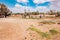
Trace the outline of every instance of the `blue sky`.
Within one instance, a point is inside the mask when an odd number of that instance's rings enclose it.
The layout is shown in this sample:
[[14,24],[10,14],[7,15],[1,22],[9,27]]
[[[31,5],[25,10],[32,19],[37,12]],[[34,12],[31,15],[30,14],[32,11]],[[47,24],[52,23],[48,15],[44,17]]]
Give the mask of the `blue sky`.
[[[16,11],[16,12],[23,12],[25,10],[24,8],[26,8],[27,7],[27,9],[30,9],[34,11],[34,10],[37,10],[37,9],[40,10],[40,9],[44,11],[46,10],[43,10],[43,8],[48,10],[51,5],[51,3],[52,1],[51,0],[0,0],[0,3],[5,4],[11,11],[15,12]],[[24,9],[24,10],[20,11],[21,10],[21,8]],[[19,8],[17,8],[16,6],[19,6]],[[38,9],[37,7],[39,7]],[[41,8],[39,9],[39,8]],[[14,10],[14,9],[16,9]],[[23,7],[23,8],[22,7]]]
[[[15,0],[0,0],[0,3],[2,3],[9,7],[14,7],[16,3],[17,3],[23,6],[26,6],[36,7],[36,5],[39,6],[49,6],[50,2],[47,2],[39,4],[34,3],[33,0],[29,0],[29,2],[25,4],[20,2],[18,2]],[[27,4],[28,5],[26,5],[26,4]]]
[[0,3],[4,4],[9,7],[14,7],[15,3],[16,5],[16,0],[0,0]]

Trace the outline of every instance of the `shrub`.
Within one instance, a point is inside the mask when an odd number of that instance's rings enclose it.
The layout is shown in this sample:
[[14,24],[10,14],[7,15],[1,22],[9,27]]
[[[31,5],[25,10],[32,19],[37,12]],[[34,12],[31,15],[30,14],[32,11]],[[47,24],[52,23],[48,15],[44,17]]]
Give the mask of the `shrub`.
[[56,23],[59,24],[60,24],[60,22]]
[[48,31],[53,35],[60,33],[56,30],[52,29]]
[[39,23],[46,24],[55,24],[55,22],[51,21],[43,21]]
[[34,31],[39,34],[42,38],[50,38],[50,35],[47,33],[42,32],[35,28],[28,28],[33,31]]

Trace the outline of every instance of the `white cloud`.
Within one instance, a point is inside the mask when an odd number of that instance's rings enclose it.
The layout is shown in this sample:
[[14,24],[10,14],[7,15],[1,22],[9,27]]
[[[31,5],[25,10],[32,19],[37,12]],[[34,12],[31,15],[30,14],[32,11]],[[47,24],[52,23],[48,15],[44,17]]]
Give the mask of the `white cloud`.
[[16,4],[14,8],[10,8],[10,10],[14,13],[24,13],[26,9],[26,12],[37,12],[35,11],[44,12],[49,11],[49,9],[47,7],[39,6],[35,8],[30,7],[26,6],[23,6],[19,4]]
[[17,4],[15,4],[15,7],[21,7],[23,5]]
[[41,3],[53,1],[54,0],[33,0],[34,3],[40,4]]
[[55,0],[51,2],[50,9],[60,11],[60,0]]
[[22,5],[16,4],[14,8],[10,8],[10,10],[14,13],[24,13],[24,9],[25,9]]
[[[50,9],[60,11],[60,0],[34,0],[34,3],[39,3],[37,4],[42,3],[43,3],[47,1],[50,1],[51,3],[49,8],[48,8],[44,6],[38,6],[35,8],[34,8],[27,6],[23,6],[19,4],[15,4],[15,7],[14,8],[10,8],[10,10],[14,13],[24,13],[26,9],[26,12],[36,12],[38,10],[40,12],[46,12],[50,10]],[[28,0],[24,1],[24,2],[28,2],[26,1]],[[20,0],[19,2],[21,2]],[[22,0],[22,2],[23,2],[23,1]]]
[[46,7],[44,6],[43,6],[37,6],[36,9],[37,10],[40,12],[46,12],[50,10]]
[[28,2],[28,0],[17,0],[17,2]]

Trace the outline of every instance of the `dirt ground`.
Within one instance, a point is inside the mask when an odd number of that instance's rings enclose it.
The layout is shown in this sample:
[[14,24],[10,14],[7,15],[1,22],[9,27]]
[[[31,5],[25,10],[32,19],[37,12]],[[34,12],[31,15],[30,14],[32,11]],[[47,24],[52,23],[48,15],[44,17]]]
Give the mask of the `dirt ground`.
[[[49,25],[45,24],[46,25],[39,24],[40,21],[45,20],[51,20],[56,22],[60,22],[60,19],[27,19],[13,18],[0,18],[0,40],[41,40],[41,39],[38,34],[29,30],[27,30],[29,27],[33,26],[43,32],[49,32],[47,31],[54,28],[59,31],[60,31],[60,24],[53,24]],[[60,40],[60,36],[57,37],[52,40]],[[33,35],[35,36],[30,36],[30,34]],[[42,39],[45,40],[47,39]]]

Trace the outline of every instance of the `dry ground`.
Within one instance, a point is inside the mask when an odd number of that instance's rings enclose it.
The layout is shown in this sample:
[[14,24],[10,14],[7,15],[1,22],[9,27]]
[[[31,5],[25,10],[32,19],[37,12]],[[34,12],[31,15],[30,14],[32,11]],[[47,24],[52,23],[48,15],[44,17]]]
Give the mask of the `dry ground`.
[[[29,30],[26,30],[30,27],[34,27],[38,29],[43,32],[48,32],[49,30],[54,28],[60,32],[60,24],[43,24],[45,25],[39,24],[40,21],[45,20],[51,20],[57,22],[55,23],[60,22],[60,19],[27,19],[13,18],[0,18],[0,40],[41,40],[41,39],[38,34]],[[54,38],[53,40],[60,40],[60,34],[59,36]],[[30,36],[32,35],[34,35],[35,36]],[[45,40],[44,38],[43,40]],[[30,35],[30,34],[31,34],[31,35]]]

